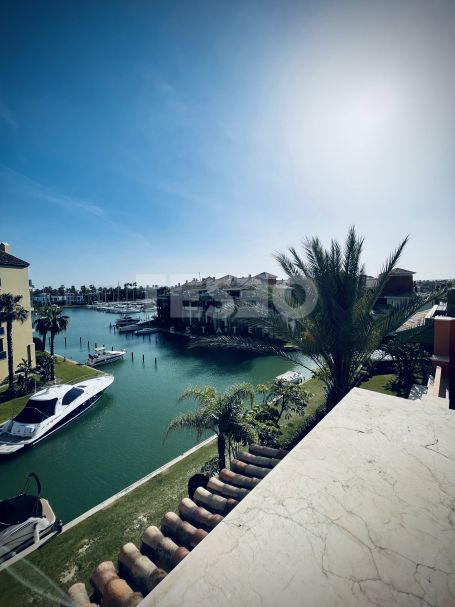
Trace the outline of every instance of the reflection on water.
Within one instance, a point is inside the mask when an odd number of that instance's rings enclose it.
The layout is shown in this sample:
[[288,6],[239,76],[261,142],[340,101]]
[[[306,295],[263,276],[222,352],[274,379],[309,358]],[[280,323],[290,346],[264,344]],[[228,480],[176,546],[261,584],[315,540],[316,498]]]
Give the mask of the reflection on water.
[[188,348],[188,338],[167,334],[136,336],[129,334],[119,334],[108,326],[115,322],[116,316],[93,310],[71,309],[66,312],[71,318],[68,332],[56,338],[56,352],[76,361],[85,362],[88,353],[87,341],[93,349],[94,344],[124,348],[128,351],[124,359],[103,368],[115,375],[115,382],[93,408],[78,419],[35,447],[7,460],[0,460],[0,498],[17,494],[30,470],[36,472],[42,481],[44,495],[50,499],[59,517],[66,522],[188,449],[196,443],[194,437],[186,433],[173,434],[162,444],[163,433],[170,420],[179,412],[191,409],[192,404],[187,402],[176,407],[177,396],[189,385],[212,385],[221,390],[236,382],[246,381],[255,384],[267,381],[289,368],[289,363],[272,356],[252,356],[246,353]]

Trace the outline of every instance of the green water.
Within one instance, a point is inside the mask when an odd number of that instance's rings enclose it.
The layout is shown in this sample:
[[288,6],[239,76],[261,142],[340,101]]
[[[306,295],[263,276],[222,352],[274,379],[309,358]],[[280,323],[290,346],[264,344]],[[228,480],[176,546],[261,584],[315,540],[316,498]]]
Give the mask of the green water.
[[[119,334],[109,329],[109,324],[115,322],[117,315],[85,309],[69,309],[70,323],[68,331],[56,339],[56,352],[79,362],[85,362],[87,357],[87,343],[125,348],[128,352],[124,360],[102,367],[115,376],[115,381],[95,406],[84,415],[31,449],[6,460],[0,458],[0,498],[16,494],[30,470],[36,472],[42,481],[44,495],[49,498],[58,516],[67,522],[188,449],[196,443],[195,436],[185,432],[174,433],[163,445],[162,440],[166,425],[177,413],[191,409],[191,402],[176,406],[176,399],[187,386],[210,384],[221,390],[236,382],[245,381],[257,384],[271,379],[289,368],[289,363],[275,357],[256,357],[248,354],[214,350],[188,349],[188,338],[163,333],[140,337],[129,334]],[[134,352],[134,363],[130,358]]]

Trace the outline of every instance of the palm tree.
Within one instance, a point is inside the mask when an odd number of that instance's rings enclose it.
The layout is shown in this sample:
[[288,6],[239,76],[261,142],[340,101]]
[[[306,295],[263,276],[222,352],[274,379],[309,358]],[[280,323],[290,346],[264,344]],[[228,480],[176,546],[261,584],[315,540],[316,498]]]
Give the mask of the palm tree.
[[[289,255],[279,253],[276,258],[288,277],[293,290],[293,301],[273,293],[273,307],[268,306],[256,310],[257,318],[250,321],[278,339],[293,346],[295,350],[309,358],[317,368],[318,375],[325,385],[327,408],[333,407],[360,381],[363,369],[374,350],[378,349],[385,337],[394,331],[414,313],[429,301],[440,295],[434,293],[425,298],[415,298],[410,303],[388,310],[380,315],[374,314],[373,309],[407,242],[407,237],[388,258],[384,264],[374,288],[367,288],[364,268],[361,258],[364,240],[356,235],[355,227],[350,227],[344,246],[333,240],[329,249],[325,249],[318,238],[306,239],[303,244],[305,260],[298,254],[295,248],[289,249]],[[225,336],[199,340],[200,345],[232,347],[257,352],[276,354],[296,364],[305,366],[299,358],[294,356],[286,349],[273,343],[238,337]]]
[[41,332],[45,332],[45,335],[50,334],[50,354],[52,357],[52,368],[51,379],[52,381],[55,377],[54,344],[55,336],[67,329],[69,322],[69,317],[63,314],[63,310],[57,306],[47,306],[41,311],[41,315],[35,322],[35,327]]
[[14,375],[13,352],[12,327],[14,322],[24,323],[28,316],[28,310],[21,305],[22,296],[9,293],[0,294],[0,323],[6,323],[7,341],[8,371],[8,390],[13,391]]
[[204,432],[208,431],[216,433],[217,438],[218,460],[219,471],[226,467],[226,447],[230,450],[235,444],[253,442],[257,440],[257,432],[251,419],[246,415],[247,411],[245,401],[252,405],[254,398],[254,390],[251,385],[243,383],[232,386],[220,395],[213,386],[197,387],[188,387],[177,401],[181,402],[188,399],[194,399],[199,406],[196,411],[183,414],[172,420],[166,431],[164,441],[172,431],[182,428],[193,430],[199,440]]
[[275,425],[278,426],[283,414],[288,419],[293,412],[302,416],[304,408],[308,405],[308,395],[301,385],[292,384],[281,379],[275,379],[270,386],[264,403],[272,403],[277,410],[277,414],[274,420]]
[[46,348],[46,340],[48,331],[48,327],[47,314],[48,316],[47,308],[51,306],[43,306],[37,310],[39,316],[35,319],[34,324],[35,329],[37,330],[41,337],[43,344],[43,352]]
[[21,387],[24,392],[28,392],[30,380],[30,376],[31,376],[34,370],[33,365],[26,359],[22,358],[16,370],[16,374],[18,374],[18,383]]

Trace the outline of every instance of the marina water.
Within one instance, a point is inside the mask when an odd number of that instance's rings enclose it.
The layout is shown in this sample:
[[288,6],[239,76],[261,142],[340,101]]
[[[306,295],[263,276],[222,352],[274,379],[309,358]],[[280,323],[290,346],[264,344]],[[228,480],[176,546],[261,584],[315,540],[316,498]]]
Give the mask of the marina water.
[[254,385],[268,381],[290,368],[289,363],[273,356],[259,356],[223,350],[188,348],[189,338],[165,333],[137,336],[118,332],[108,327],[118,319],[116,315],[83,308],[65,309],[71,321],[67,332],[56,337],[56,352],[73,360],[86,363],[89,341],[91,351],[95,345],[127,349],[125,359],[101,368],[115,376],[115,381],[94,407],[78,419],[34,447],[8,459],[0,460],[0,498],[15,495],[21,488],[28,473],[34,470],[42,481],[44,496],[49,498],[58,516],[67,522],[195,445],[197,441],[190,432],[175,432],[163,443],[163,435],[170,420],[176,415],[195,407],[190,401],[176,406],[176,400],[185,388],[191,385],[213,385],[220,391],[235,383],[246,381]]

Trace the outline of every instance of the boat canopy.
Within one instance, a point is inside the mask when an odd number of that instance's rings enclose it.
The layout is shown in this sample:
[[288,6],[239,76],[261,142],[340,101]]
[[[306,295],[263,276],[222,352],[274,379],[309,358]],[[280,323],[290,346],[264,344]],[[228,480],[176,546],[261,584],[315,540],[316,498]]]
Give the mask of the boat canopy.
[[27,520],[32,517],[42,517],[42,506],[39,496],[22,494],[12,498],[0,501],[0,531],[9,526],[19,524]]
[[35,399],[31,397],[24,408],[14,419],[15,422],[26,424],[36,424],[41,422],[45,419],[55,414],[55,407],[57,402],[57,398],[42,400]]

